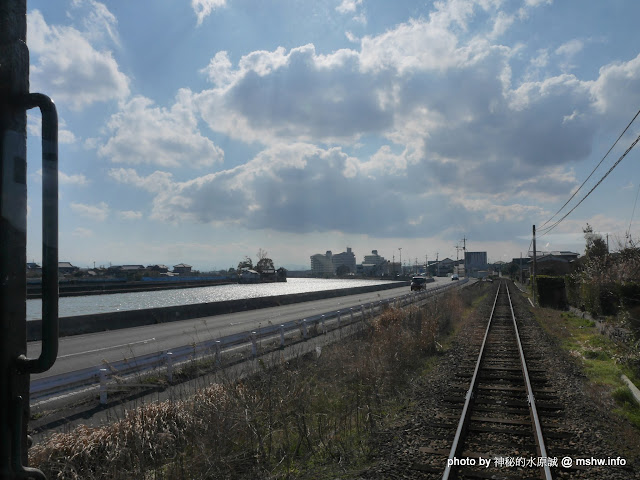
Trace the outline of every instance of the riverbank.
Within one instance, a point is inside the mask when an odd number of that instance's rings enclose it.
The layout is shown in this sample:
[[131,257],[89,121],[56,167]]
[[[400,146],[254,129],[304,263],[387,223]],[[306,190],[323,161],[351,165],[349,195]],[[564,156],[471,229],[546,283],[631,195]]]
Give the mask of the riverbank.
[[[237,279],[233,279],[225,277],[211,279],[211,278],[200,279],[194,278],[183,280],[170,280],[127,281],[123,279],[117,279],[102,281],[89,281],[77,280],[63,281],[59,282],[59,297],[65,297],[137,292],[204,287],[210,286],[234,284],[238,283]],[[42,295],[41,283],[27,283],[27,299],[39,299]]]
[[[388,283],[330,290],[323,290],[310,292],[211,302],[144,309],[120,311],[88,315],[80,315],[60,318],[59,337],[142,326],[252,310],[356,294],[409,286],[409,282],[400,281]],[[27,321],[27,341],[37,341],[41,339],[42,320]]]

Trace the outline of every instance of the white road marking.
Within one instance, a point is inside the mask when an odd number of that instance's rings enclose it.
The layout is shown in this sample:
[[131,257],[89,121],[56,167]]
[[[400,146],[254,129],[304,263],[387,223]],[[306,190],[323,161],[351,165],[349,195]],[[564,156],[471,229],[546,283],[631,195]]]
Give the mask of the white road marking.
[[56,358],[65,358],[85,354],[89,353],[93,353],[106,350],[129,346],[142,343],[146,344],[150,341],[156,341],[155,337],[153,338],[144,340],[130,343],[113,346],[106,347],[87,351],[74,353],[60,356]]

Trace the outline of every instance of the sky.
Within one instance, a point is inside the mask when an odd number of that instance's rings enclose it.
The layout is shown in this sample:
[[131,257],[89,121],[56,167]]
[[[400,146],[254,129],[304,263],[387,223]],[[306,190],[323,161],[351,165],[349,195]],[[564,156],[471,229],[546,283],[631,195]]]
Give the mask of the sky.
[[[45,93],[56,102],[59,116],[59,231],[60,259],[81,267],[126,264],[189,264],[202,271],[234,268],[246,254],[255,260],[259,249],[265,250],[279,268],[310,269],[310,255],[353,248],[358,263],[374,249],[387,259],[412,263],[457,256],[456,246],[488,253],[489,261],[508,261],[530,250],[533,224],[538,227],[537,250],[584,252],[583,228],[588,224],[610,239],[611,248],[640,235],[640,207],[635,210],[640,180],[639,152],[633,149],[579,207],[545,236],[543,226],[584,182],[640,108],[640,45],[637,25],[640,3],[635,0],[442,0],[438,1],[384,0],[159,0],[155,1],[29,0],[27,17],[31,91]],[[28,261],[41,261],[41,177],[39,112],[28,112]],[[560,218],[602,178],[640,133],[640,120],[631,127],[570,204],[547,227]]]

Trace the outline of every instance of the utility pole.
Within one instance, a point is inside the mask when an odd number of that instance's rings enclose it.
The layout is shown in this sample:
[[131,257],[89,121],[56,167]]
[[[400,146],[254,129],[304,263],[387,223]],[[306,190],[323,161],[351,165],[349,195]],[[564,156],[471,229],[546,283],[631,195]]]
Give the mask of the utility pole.
[[466,236],[463,236],[463,252],[464,258],[463,256],[464,263],[463,261],[464,269],[464,274],[465,278],[467,276],[466,265]]
[[[26,44],[26,0],[0,0],[0,279],[0,415],[0,480],[10,480],[32,478],[40,480],[45,478],[40,470],[28,467],[28,448],[27,425],[29,418],[29,392],[30,374],[43,372],[49,369],[57,357],[58,339],[58,266],[57,115],[55,107],[49,98],[43,94],[29,94],[29,54]],[[43,222],[42,281],[42,343],[40,357],[27,359],[26,316],[27,161],[27,110],[38,106],[42,115],[42,218]]]
[[428,256],[429,255],[425,254],[425,276],[429,277],[428,268]]
[[536,300],[536,270],[537,262],[536,239],[536,232],[535,225],[533,225],[533,271],[532,286],[533,302],[535,306]]
[[463,248],[458,245],[455,246],[456,250],[456,273],[460,274],[459,273],[459,250],[460,250]]
[[401,255],[402,247],[399,247],[398,249],[400,253],[400,260],[399,258],[400,265],[400,273],[401,277],[403,275],[402,266],[402,259]]
[[522,252],[520,252],[520,283],[523,283],[523,276],[522,259]]

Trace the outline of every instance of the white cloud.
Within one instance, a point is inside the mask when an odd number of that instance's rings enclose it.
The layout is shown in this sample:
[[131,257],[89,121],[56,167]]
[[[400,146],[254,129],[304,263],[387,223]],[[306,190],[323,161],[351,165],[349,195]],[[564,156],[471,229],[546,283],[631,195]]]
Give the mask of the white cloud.
[[[85,186],[90,183],[86,176],[82,174],[67,174],[61,171],[58,171],[58,180],[61,185],[68,185]],[[41,180],[42,176],[42,169],[37,169],[36,174],[37,178]]]
[[[391,190],[378,190],[376,182],[363,176],[348,179],[344,173],[349,157],[339,149],[321,149],[313,145],[299,143],[288,145],[277,145],[266,149],[245,165],[183,182],[175,182],[168,173],[156,172],[147,178],[132,170],[114,169],[108,174],[117,181],[130,184],[154,193],[151,218],[165,222],[190,222],[235,225],[251,229],[272,229],[290,232],[324,231],[334,229],[355,232],[367,231],[373,222],[378,223],[381,234],[400,224],[408,224],[410,213],[419,214],[417,205],[406,204],[401,195]],[[158,183],[163,183],[162,188],[155,188]]]
[[[74,133],[67,129],[64,119],[59,118],[58,133],[58,140],[59,144],[72,144],[76,142],[77,138]],[[30,135],[40,137],[42,130],[42,118],[37,114],[28,113],[28,122],[27,127]]]
[[348,31],[344,33],[346,37],[351,43],[359,43],[360,39],[353,34],[352,32]]
[[169,109],[154,106],[152,100],[139,96],[122,105],[120,111],[112,116],[107,124],[107,129],[111,136],[98,150],[100,156],[108,158],[115,163],[138,164],[149,164],[167,167],[181,167],[201,168],[223,162],[224,152],[211,141],[200,133],[195,115],[190,92],[181,89],[176,98],[176,103]]
[[614,127],[622,129],[637,110],[637,106],[640,105],[640,54],[630,61],[611,63],[600,68],[599,76],[594,82],[590,83],[590,92],[594,99],[595,105],[599,112],[605,115],[610,119],[615,117],[620,123]]
[[197,23],[198,26],[201,25],[204,19],[211,14],[214,9],[226,6],[226,0],[191,0],[191,5],[198,18]]
[[525,0],[525,4],[528,6],[535,7],[542,5],[551,5],[553,2],[553,0]]
[[362,5],[362,0],[342,0],[340,4],[336,7],[336,11],[340,13],[354,13],[358,6]]
[[75,174],[69,175],[64,173],[60,171],[58,174],[59,181],[61,184],[72,185],[85,186],[89,184],[89,182],[85,175],[81,174]]
[[121,219],[126,220],[138,220],[142,218],[143,217],[142,212],[136,211],[120,211],[118,214]]
[[559,46],[555,52],[558,56],[559,55],[570,57],[580,52],[584,48],[584,44],[581,40],[577,39],[573,39]]
[[80,18],[84,27],[84,31],[88,39],[97,42],[104,42],[109,41],[119,46],[120,42],[117,27],[117,19],[104,4],[95,0],[73,0],[72,5],[73,9],[67,14],[73,18]]
[[79,110],[96,102],[125,98],[129,93],[129,79],[120,70],[110,51],[106,50],[100,51],[96,50],[89,40],[90,35],[71,27],[49,26],[39,10],[32,10],[27,17],[29,35],[27,40],[34,62],[31,66],[32,89],[46,91],[55,101],[69,105],[72,109]]
[[96,205],[91,205],[73,202],[69,205],[73,211],[80,216],[85,218],[101,222],[106,220],[108,216],[109,212],[109,207],[105,202],[101,202]]
[[[357,52],[350,50],[340,50],[330,55],[317,55],[313,45],[305,45],[286,52],[284,48],[279,48],[272,52],[256,51],[242,57],[236,70],[214,68],[209,70],[212,78],[219,84],[225,79],[230,80],[230,84],[194,95],[193,103],[198,105],[204,119],[212,129],[247,142],[276,143],[284,138],[295,141],[305,141],[318,139],[349,138],[368,131],[380,131],[390,125],[392,120],[390,113],[383,110],[378,102],[378,89],[382,87],[377,78],[361,73],[359,68]],[[226,64],[225,57],[218,54],[213,64],[217,66]]]
[[87,238],[92,237],[95,233],[91,230],[86,228],[80,227],[78,227],[72,232],[72,236],[80,238]]

